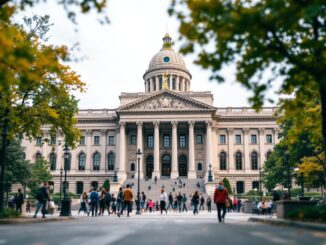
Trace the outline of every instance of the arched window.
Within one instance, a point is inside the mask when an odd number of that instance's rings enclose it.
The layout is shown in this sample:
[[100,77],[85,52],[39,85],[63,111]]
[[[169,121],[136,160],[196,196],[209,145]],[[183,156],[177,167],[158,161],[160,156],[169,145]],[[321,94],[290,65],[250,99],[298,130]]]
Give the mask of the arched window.
[[203,171],[203,167],[202,163],[198,163],[197,168],[198,171]]
[[91,187],[97,189],[98,187],[98,182],[96,181],[92,181],[91,183]]
[[237,194],[241,194],[244,193],[244,181],[237,181],[236,184],[236,188]]
[[227,169],[226,158],[226,154],[225,152],[221,152],[220,155],[220,170],[225,170]]
[[55,171],[56,169],[56,159],[57,157],[55,153],[51,153],[49,159],[50,157],[49,161],[50,159],[50,169],[51,171]]
[[257,170],[258,168],[258,156],[256,152],[252,152],[251,155],[251,166],[252,170]]
[[254,190],[255,189],[259,190],[260,189],[259,186],[259,181],[253,181],[252,184],[252,189]]
[[272,153],[271,151],[268,151],[266,155],[266,159],[267,161],[270,157]]
[[78,181],[76,184],[76,194],[80,195],[83,194],[83,182]]
[[135,170],[135,164],[136,163],[132,162],[130,167],[130,171],[134,172]]
[[84,153],[80,153],[78,159],[78,170],[81,171],[85,170],[86,160],[86,155]]
[[42,154],[39,152],[37,152],[35,156],[35,159],[36,161],[41,159],[42,158]]
[[242,170],[242,153],[238,151],[237,153],[236,151],[236,170]]
[[94,152],[93,159],[93,170],[97,171],[100,170],[100,163],[101,157],[99,153],[97,151],[95,154]]
[[113,152],[110,152],[108,155],[107,165],[107,169],[110,170],[114,170],[115,164],[115,156]]

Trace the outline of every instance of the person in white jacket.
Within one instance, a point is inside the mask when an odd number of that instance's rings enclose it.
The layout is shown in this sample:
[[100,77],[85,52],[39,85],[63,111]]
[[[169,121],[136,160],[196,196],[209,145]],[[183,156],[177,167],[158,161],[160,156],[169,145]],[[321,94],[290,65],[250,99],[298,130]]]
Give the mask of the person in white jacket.
[[161,190],[160,201],[160,206],[161,213],[162,215],[164,209],[167,214],[166,204],[167,200],[167,195],[165,191],[164,190],[164,189]]

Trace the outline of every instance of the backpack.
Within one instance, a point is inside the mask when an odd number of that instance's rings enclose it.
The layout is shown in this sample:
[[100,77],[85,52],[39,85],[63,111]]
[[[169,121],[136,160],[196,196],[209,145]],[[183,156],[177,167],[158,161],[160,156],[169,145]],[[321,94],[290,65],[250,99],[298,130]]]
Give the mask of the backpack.
[[97,192],[93,191],[95,192],[93,192],[90,194],[90,198],[92,202],[98,201],[98,196]]
[[112,201],[112,197],[110,193],[108,192],[106,193],[105,194],[105,201],[106,203],[110,203]]

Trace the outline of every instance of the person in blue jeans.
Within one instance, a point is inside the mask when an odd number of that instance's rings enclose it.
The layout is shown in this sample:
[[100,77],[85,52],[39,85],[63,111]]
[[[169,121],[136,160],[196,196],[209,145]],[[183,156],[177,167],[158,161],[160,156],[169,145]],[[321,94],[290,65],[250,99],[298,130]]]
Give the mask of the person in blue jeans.
[[96,192],[96,188],[93,188],[93,190],[90,195],[91,209],[92,216],[94,216],[94,212],[95,212],[95,216],[97,216],[98,212],[98,208],[99,196],[97,190]]
[[42,208],[42,218],[46,218],[45,213],[47,202],[48,201],[50,201],[50,199],[48,187],[48,182],[44,182],[43,185],[38,191],[36,195],[36,198],[38,201],[37,207],[35,213],[33,217],[36,218],[39,210]]

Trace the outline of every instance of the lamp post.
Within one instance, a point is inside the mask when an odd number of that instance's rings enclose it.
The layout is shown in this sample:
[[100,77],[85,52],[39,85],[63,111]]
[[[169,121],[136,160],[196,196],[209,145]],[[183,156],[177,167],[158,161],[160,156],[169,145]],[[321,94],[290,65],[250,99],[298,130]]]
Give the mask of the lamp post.
[[61,202],[61,209],[60,216],[71,216],[71,203],[67,193],[67,170],[70,159],[70,153],[67,144],[65,144],[64,149],[64,169],[65,173],[64,178],[64,197],[62,201]]
[[291,191],[290,193],[291,186],[291,182],[290,167],[288,160],[289,152],[287,151],[286,150],[284,155],[285,157],[285,165],[287,168],[287,182],[288,192],[289,200],[291,200]]
[[208,182],[213,182],[212,170],[211,169],[212,165],[210,163],[209,165],[208,178]]
[[61,206],[62,196],[62,180],[63,170],[61,165],[60,172],[60,195],[59,196],[60,200],[59,198],[58,208],[59,212],[61,210]]
[[118,178],[117,173],[119,169],[120,168],[115,168],[114,177],[113,181],[116,182],[118,182]]
[[[302,170],[300,173],[300,177],[301,191],[301,196],[304,197],[304,178]],[[298,176],[299,172],[300,169],[298,167],[293,170],[297,173]]]
[[141,214],[140,209],[140,160],[142,153],[140,149],[138,149],[137,153],[136,153],[138,161],[137,169],[138,173],[138,182],[137,199],[137,203],[136,201],[137,209],[136,214],[139,215]]
[[259,188],[261,200],[262,202],[262,194],[263,196],[262,191],[262,169],[260,165],[259,170]]

